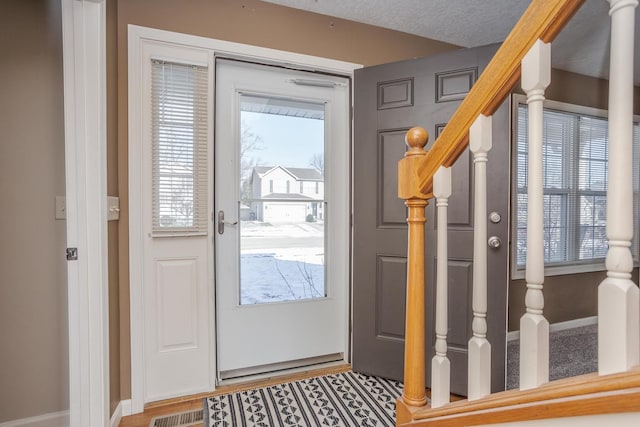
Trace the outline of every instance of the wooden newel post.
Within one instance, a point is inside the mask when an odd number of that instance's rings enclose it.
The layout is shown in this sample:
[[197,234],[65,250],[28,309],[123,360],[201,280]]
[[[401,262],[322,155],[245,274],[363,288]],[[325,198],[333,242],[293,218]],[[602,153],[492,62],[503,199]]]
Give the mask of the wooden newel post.
[[408,245],[405,344],[404,389],[402,400],[408,406],[417,407],[426,405],[427,400],[425,390],[425,313],[424,298],[425,292],[424,253],[425,208],[433,194],[424,194],[420,191],[417,176],[426,155],[424,148],[428,139],[428,135],[425,129],[417,127],[408,130],[405,141],[409,147],[404,158],[399,161],[398,170],[398,193],[400,198],[405,200],[408,208]]

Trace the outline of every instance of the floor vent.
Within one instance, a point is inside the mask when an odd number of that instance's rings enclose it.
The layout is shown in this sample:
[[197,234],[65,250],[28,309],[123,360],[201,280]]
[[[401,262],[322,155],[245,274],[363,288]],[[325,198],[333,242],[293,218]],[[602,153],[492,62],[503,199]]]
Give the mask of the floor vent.
[[195,425],[201,425],[203,418],[203,409],[190,411],[153,418],[150,423],[149,427],[189,427]]

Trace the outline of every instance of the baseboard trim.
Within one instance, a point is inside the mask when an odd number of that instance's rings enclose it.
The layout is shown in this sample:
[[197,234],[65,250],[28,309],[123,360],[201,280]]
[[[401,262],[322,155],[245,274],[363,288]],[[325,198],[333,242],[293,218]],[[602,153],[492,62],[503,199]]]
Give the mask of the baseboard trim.
[[111,417],[110,422],[110,427],[118,427],[123,417],[131,415],[131,400],[129,399],[127,400],[123,400],[119,402],[114,411]]
[[132,415],[132,403],[131,399],[127,399],[120,402],[121,403],[122,411],[122,417]]
[[[62,411],[60,412],[52,413],[26,418],[0,423],[0,427],[68,427],[70,422],[69,411]],[[118,427],[122,418],[122,417],[131,415],[131,399],[119,401],[110,419],[110,427]]]
[[122,418],[122,402],[119,402],[114,411],[111,417],[110,422],[110,427],[118,427]]
[[580,327],[597,324],[598,322],[598,316],[590,316],[592,317],[587,317],[579,319],[570,320],[568,321],[555,323],[550,325],[550,332],[560,331],[563,330]]
[[[549,329],[550,332],[554,332],[568,329],[591,325],[598,324],[598,316],[591,316],[588,317],[550,324]],[[520,336],[520,330],[516,331],[512,331],[507,333],[507,341],[519,340]]]
[[54,413],[50,413],[37,416],[0,423],[0,427],[68,427],[70,422],[69,411],[63,411]]

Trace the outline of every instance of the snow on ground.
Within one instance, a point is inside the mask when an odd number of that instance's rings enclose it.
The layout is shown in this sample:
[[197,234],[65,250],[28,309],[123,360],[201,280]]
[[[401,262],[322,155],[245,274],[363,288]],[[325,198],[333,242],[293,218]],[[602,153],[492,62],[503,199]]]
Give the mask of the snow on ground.
[[241,227],[242,248],[241,255],[241,304],[253,304],[286,301],[324,297],[324,262],[323,233],[324,227],[322,223],[271,224],[254,221],[243,221]]
[[279,248],[272,251],[254,250],[241,254],[241,304],[250,304],[286,301],[322,297],[324,296],[324,256],[322,247],[316,248],[291,248],[287,249]]
[[293,237],[321,237],[324,233],[324,221],[310,222],[286,223],[279,224],[275,223],[265,223],[258,221],[241,221],[241,234],[242,238],[249,237],[276,237],[280,236]]

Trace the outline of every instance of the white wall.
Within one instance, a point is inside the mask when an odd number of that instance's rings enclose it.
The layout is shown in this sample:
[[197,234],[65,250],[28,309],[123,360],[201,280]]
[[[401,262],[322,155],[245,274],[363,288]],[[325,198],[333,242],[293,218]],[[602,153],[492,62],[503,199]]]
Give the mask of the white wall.
[[[289,182],[289,193],[299,193],[299,183],[289,174],[280,169],[276,169],[269,173],[262,176],[262,197],[267,194],[274,193],[287,193],[287,182]],[[271,182],[273,182],[273,190],[271,190]]]
[[[303,194],[316,199],[324,199],[324,182],[305,181],[303,185]],[[319,190],[316,192],[316,184]],[[300,189],[298,183],[298,190]]]

